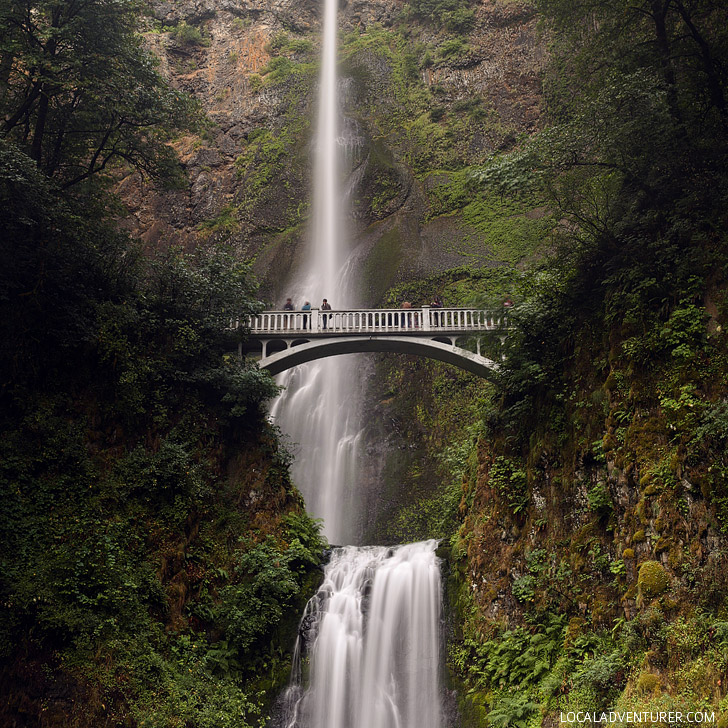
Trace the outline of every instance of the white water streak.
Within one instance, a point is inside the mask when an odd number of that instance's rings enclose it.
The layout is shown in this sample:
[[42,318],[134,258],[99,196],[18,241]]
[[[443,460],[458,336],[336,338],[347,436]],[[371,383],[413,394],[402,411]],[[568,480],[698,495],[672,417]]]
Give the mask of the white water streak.
[[[289,690],[292,703],[289,707],[287,728],[442,728],[439,675],[440,575],[438,560],[435,555],[436,540],[392,548],[380,547],[347,547],[335,550],[325,572],[324,582],[317,596],[312,599],[303,620],[315,636],[310,651],[310,675],[307,689],[296,683]],[[300,668],[293,672],[300,679]]]
[[[271,407],[271,416],[297,446],[292,473],[295,482],[304,495],[308,512],[324,521],[324,533],[333,544],[354,543],[358,540],[359,503],[358,465],[361,437],[359,396],[362,383],[360,357],[346,356],[304,365],[279,376],[278,383],[287,388]],[[314,149],[313,225],[309,259],[298,279],[291,282],[290,293],[298,309],[307,299],[316,309],[326,297],[332,307],[340,309],[356,306],[358,302],[354,300],[348,241],[344,239],[346,198],[345,164],[357,142],[347,125],[342,122],[337,74],[337,0],[325,0],[324,23],[317,129]]]

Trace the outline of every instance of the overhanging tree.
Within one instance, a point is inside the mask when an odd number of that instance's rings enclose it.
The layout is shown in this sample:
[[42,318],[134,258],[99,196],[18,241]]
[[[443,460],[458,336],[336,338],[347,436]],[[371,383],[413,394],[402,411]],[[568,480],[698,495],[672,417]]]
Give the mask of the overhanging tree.
[[155,58],[144,48],[143,39],[137,31],[142,6],[134,0],[0,0],[0,134],[16,142],[36,163],[39,169],[67,189],[123,160],[154,178],[173,178],[180,170],[174,152],[167,143],[173,130],[190,127],[196,119],[194,102],[168,86],[157,70]]

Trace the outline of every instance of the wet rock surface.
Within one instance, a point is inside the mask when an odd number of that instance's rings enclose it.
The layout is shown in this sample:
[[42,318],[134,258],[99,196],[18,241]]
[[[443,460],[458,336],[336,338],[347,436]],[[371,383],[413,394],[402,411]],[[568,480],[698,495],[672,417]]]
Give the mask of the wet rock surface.
[[[121,179],[118,188],[130,213],[122,223],[152,248],[180,245],[189,250],[200,244],[228,242],[253,259],[266,296],[275,300],[307,232],[310,125],[315,109],[319,3],[311,0],[188,0],[151,4],[158,30],[147,34],[148,42],[174,86],[197,98],[211,123],[199,134],[185,136],[173,142],[188,176],[187,190],[161,191],[135,174]],[[360,124],[367,144],[358,152],[358,189],[352,194],[355,242],[363,260],[388,234],[400,252],[391,283],[472,262],[449,243],[474,234],[457,215],[429,221],[427,186],[420,169],[413,168],[408,151],[381,131],[381,113],[398,112],[408,99],[393,97],[398,71],[393,57],[375,44],[356,51],[345,64],[354,86],[346,112]],[[472,128],[460,158],[484,159],[489,153],[512,146],[518,134],[538,128],[541,98],[539,74],[544,57],[532,10],[516,4],[484,1],[475,6],[475,22],[465,52],[419,69],[419,82],[454,119],[453,109],[477,97],[496,123],[482,130],[465,118],[465,128]],[[406,30],[411,47],[436,50],[453,34],[411,18],[402,26],[402,0],[350,0],[341,4],[340,22],[343,33],[356,34],[379,28]],[[295,64],[295,71],[271,83],[271,61]],[[363,294],[375,306],[382,287],[363,282]],[[178,29],[184,24],[199,31],[199,36],[185,42]]]

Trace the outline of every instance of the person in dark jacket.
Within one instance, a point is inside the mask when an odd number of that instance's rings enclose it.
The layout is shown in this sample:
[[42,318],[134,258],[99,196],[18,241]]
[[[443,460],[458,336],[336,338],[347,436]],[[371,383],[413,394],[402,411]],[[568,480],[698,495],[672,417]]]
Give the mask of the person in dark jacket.
[[[324,298],[321,307],[321,311],[332,311],[331,307],[326,298]],[[331,314],[324,314],[322,318],[323,325],[323,329],[327,329],[327,320],[331,318]]]

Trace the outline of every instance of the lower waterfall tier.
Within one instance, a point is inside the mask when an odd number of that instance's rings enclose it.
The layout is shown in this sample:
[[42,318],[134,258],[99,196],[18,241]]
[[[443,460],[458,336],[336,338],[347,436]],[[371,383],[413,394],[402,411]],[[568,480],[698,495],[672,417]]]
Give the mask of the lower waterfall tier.
[[286,693],[283,724],[288,728],[441,728],[440,653],[441,580],[435,540],[395,547],[345,547],[334,550],[319,592],[309,603],[302,619],[291,684]]

